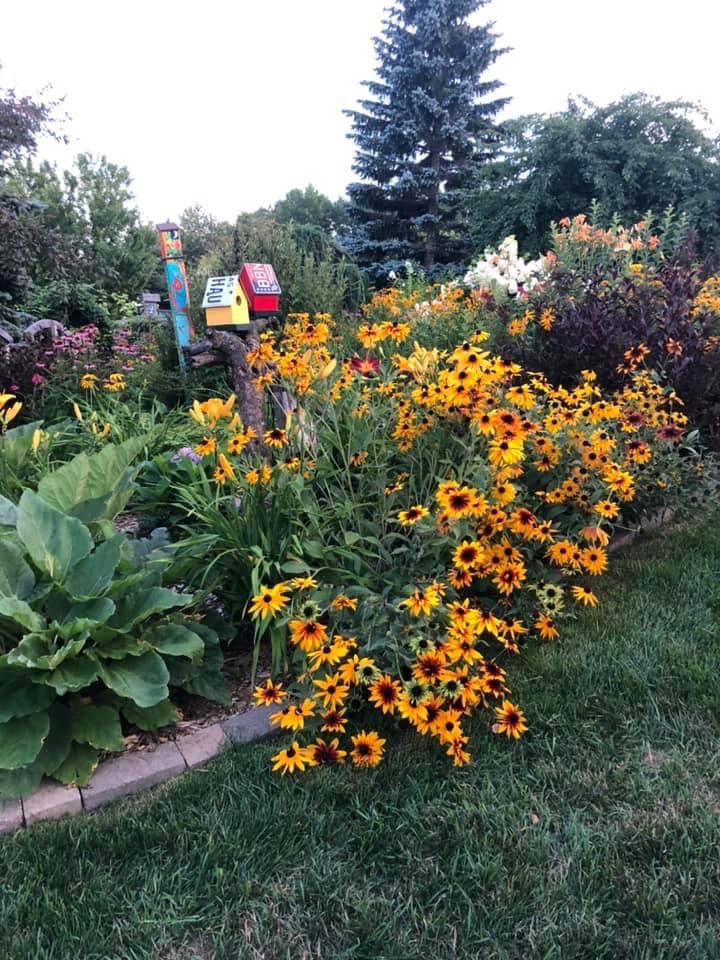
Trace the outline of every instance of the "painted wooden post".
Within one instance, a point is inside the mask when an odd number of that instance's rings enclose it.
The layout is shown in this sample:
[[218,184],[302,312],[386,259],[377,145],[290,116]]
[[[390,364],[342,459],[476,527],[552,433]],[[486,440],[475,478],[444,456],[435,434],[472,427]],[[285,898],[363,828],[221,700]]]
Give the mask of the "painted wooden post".
[[160,256],[164,263],[173,323],[180,366],[184,371],[186,364],[183,348],[189,346],[194,333],[189,307],[189,297],[186,271],[182,248],[180,228],[175,223],[167,222],[156,225],[160,248]]

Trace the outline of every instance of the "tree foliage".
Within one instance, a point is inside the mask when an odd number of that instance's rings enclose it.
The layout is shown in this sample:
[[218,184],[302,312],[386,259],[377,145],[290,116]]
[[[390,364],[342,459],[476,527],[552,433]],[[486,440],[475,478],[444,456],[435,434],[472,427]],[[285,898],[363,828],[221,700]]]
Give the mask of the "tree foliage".
[[43,103],[26,96],[20,98],[13,89],[0,90],[0,318],[8,318],[13,311],[13,305],[21,300],[31,281],[27,267],[42,251],[45,241],[42,230],[34,216],[38,205],[20,195],[12,186],[10,179],[10,168],[17,159],[35,152],[38,140],[43,134],[53,134],[53,110],[56,105]]
[[503,51],[496,47],[492,24],[474,26],[468,21],[488,0],[398,0],[387,13],[383,34],[374,41],[378,62],[376,80],[365,82],[371,97],[360,101],[360,109],[345,111],[352,121],[351,137],[358,146],[353,169],[362,179],[348,187],[352,228],[346,243],[376,280],[408,260],[421,263],[429,273],[439,272],[467,256],[464,202],[475,162],[486,160],[494,151],[498,134],[493,119],[508,100],[490,97],[502,84],[483,77]]
[[344,220],[344,208],[341,201],[334,202],[315,188],[311,183],[302,190],[297,188],[288,192],[283,199],[276,203],[273,210],[274,218],[280,223],[293,223],[300,226],[312,226],[318,228],[328,234],[332,234]]
[[550,221],[588,211],[594,198],[599,202],[600,213],[609,219],[614,212],[627,224],[638,220],[651,210],[658,215],[670,205],[686,214],[705,248],[715,245],[720,221],[720,150],[717,142],[703,133],[698,124],[706,115],[695,105],[682,101],[667,101],[638,92],[601,107],[583,98],[569,100],[567,110],[556,114],[526,116],[508,122],[501,156],[492,163],[478,167],[478,183],[472,199],[472,236],[477,249],[497,243],[504,235],[515,234],[523,251],[533,254],[548,248],[550,240]]

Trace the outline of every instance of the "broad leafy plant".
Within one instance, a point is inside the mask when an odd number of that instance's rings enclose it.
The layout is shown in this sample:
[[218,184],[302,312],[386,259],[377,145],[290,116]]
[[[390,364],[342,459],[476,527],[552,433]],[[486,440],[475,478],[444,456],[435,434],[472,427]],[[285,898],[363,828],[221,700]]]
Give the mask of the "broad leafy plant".
[[86,784],[102,752],[123,750],[122,718],[147,731],[172,722],[179,716],[170,699],[170,686],[212,699],[226,700],[222,679],[222,657],[217,634],[191,613],[195,597],[163,585],[174,557],[166,539],[158,530],[150,539],[131,541],[110,522],[131,496],[138,467],[129,464],[140,441],[108,446],[94,456],[80,455],[41,481],[37,492],[26,489],[16,503],[0,498],[0,798],[21,796],[33,790],[45,774],[67,784]]

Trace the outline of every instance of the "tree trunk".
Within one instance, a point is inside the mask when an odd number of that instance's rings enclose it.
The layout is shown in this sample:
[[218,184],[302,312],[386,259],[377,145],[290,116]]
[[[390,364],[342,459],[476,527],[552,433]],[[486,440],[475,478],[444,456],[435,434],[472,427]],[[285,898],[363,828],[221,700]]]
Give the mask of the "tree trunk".
[[260,320],[252,324],[249,332],[239,335],[223,331],[207,330],[207,336],[214,348],[223,355],[231,371],[233,386],[237,399],[237,408],[244,426],[254,428],[258,438],[251,445],[257,449],[263,450],[264,446],[262,438],[266,430],[265,415],[265,398],[263,386],[255,384],[256,372],[252,370],[247,361],[247,353],[259,347],[259,332],[267,326],[269,322]]

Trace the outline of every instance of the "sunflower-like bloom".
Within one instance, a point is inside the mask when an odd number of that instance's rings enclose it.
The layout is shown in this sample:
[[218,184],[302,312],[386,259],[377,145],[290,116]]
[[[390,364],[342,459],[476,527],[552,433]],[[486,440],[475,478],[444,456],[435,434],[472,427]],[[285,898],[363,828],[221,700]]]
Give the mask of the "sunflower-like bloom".
[[323,707],[327,709],[336,709],[341,706],[348,694],[349,690],[349,686],[341,683],[340,678],[337,673],[324,678],[312,681],[318,690],[314,697],[322,702]]
[[372,731],[370,732],[362,731],[357,735],[352,737],[353,748],[351,752],[351,758],[354,766],[371,767],[377,767],[383,759],[385,740],[380,738],[376,732]]
[[326,741],[321,738],[317,738],[316,742],[308,748],[316,765],[336,765],[344,763],[347,751],[339,749],[339,742],[338,738]]
[[314,716],[315,704],[307,697],[302,704],[294,704],[286,706],[280,711],[270,715],[270,720],[272,724],[277,725],[284,729],[290,729],[294,731],[303,728],[305,723],[305,719]]
[[317,620],[313,619],[307,620],[291,620],[289,624],[291,642],[297,646],[306,653],[310,653],[319,649],[324,645],[327,639],[327,628]]
[[593,592],[580,585],[570,587],[571,591],[576,601],[586,606],[596,607],[598,604],[598,599]]
[[521,709],[507,700],[504,700],[500,707],[495,709],[496,721],[493,727],[493,732],[499,734],[504,734],[509,738],[519,739],[522,734],[527,731],[528,728],[525,722],[525,716]]
[[429,510],[425,507],[421,505],[416,505],[408,508],[408,510],[400,511],[398,515],[398,521],[403,526],[410,526],[415,524],[422,519],[429,515]]
[[370,702],[384,713],[392,713],[395,711],[402,689],[398,681],[394,680],[390,675],[385,674],[369,686],[369,698]]
[[282,775],[288,772],[293,772],[297,770],[301,772],[305,771],[306,767],[316,766],[318,761],[315,759],[313,747],[300,747],[296,741],[293,741],[290,747],[285,750],[281,751],[272,757],[273,767],[274,772],[280,771]]
[[269,616],[273,616],[285,608],[289,601],[287,596],[289,589],[285,583],[280,583],[272,587],[262,587],[259,593],[253,597],[249,610],[253,618],[260,616],[263,620]]
[[256,704],[261,705],[273,705],[281,703],[287,695],[282,689],[283,683],[276,683],[269,677],[264,686],[259,685],[255,689],[253,695]]

